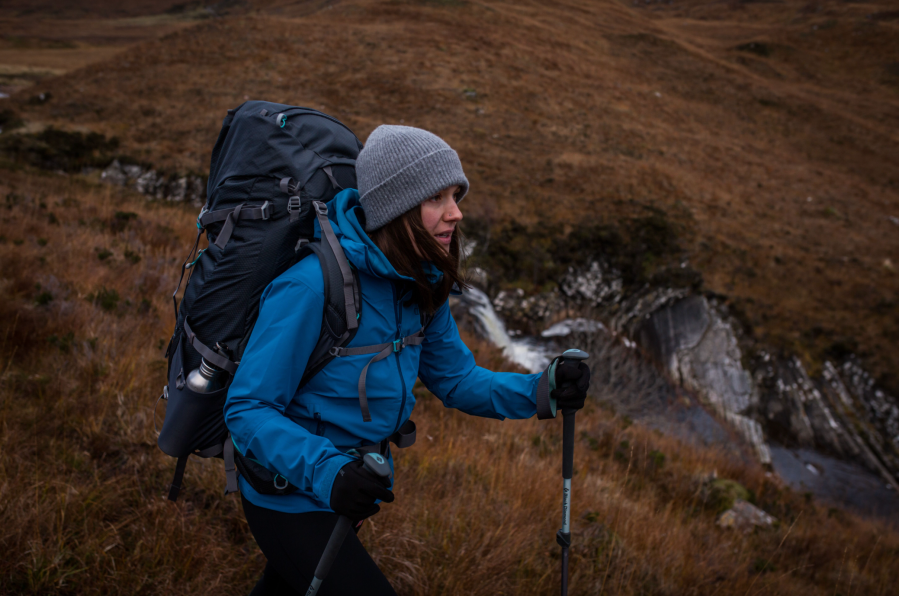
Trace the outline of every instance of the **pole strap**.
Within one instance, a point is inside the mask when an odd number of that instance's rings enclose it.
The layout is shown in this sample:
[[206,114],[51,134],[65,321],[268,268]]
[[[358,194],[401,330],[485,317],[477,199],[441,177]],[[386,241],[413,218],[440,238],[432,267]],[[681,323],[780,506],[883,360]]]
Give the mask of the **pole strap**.
[[538,382],[536,393],[536,409],[538,419],[542,420],[555,418],[557,413],[556,402],[551,396],[551,380],[555,373],[555,367],[559,358],[555,358],[542,374]]

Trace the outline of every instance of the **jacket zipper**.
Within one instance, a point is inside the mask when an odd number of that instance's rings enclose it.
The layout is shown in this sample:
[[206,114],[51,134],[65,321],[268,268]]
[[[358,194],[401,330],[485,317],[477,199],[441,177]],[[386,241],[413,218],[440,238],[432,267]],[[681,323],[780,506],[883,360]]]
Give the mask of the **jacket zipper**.
[[[405,406],[406,400],[406,387],[400,361],[400,352],[396,351],[394,354],[401,383],[402,389],[402,399],[394,431],[394,433],[398,431]],[[396,340],[402,339],[402,308],[401,303],[397,298],[396,283],[391,283],[393,292],[395,308],[395,315],[397,326]]]
[[322,419],[321,413],[317,412],[313,414],[316,421],[316,429],[315,434],[318,436],[324,436],[325,429]]

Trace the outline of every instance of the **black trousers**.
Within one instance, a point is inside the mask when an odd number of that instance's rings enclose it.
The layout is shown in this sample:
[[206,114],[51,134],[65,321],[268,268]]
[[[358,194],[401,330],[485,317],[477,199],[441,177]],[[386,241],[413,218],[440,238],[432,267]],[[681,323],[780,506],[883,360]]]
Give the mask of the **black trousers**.
[[[255,539],[268,561],[263,574],[250,596],[286,595],[305,595],[314,575],[315,568],[328,541],[338,518],[337,514],[328,512],[284,513],[256,506],[241,496],[244,512]],[[354,532],[348,532],[340,551],[318,593],[322,596],[353,595],[396,596],[396,592],[372,559]]]

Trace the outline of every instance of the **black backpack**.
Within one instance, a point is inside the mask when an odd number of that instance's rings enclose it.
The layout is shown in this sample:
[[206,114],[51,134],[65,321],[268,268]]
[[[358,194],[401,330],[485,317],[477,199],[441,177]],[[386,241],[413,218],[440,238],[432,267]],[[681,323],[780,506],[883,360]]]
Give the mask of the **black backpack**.
[[[320,339],[310,359],[301,386],[326,365],[356,333],[359,298],[358,282],[330,226],[325,205],[342,188],[356,188],[355,160],[362,146],[353,132],[337,120],[316,110],[251,100],[228,112],[212,154],[206,202],[197,219],[197,240],[182,268],[181,278],[173,296],[177,324],[165,355],[168,360],[168,382],[160,399],[166,399],[166,415],[158,439],[159,449],[178,460],[168,499],[176,501],[189,455],[224,458],[227,478],[226,494],[238,490],[234,449],[224,422],[223,408],[228,389],[256,321],[261,293],[270,282],[306,255],[314,254],[321,260],[326,298]],[[228,373],[225,386],[211,393],[197,394],[186,385],[187,375],[203,361]],[[186,271],[189,275],[180,309],[176,297]],[[313,241],[313,220],[320,221],[322,241]],[[202,233],[206,233],[208,246],[196,253]],[[293,489],[279,484],[275,476],[276,490]]]

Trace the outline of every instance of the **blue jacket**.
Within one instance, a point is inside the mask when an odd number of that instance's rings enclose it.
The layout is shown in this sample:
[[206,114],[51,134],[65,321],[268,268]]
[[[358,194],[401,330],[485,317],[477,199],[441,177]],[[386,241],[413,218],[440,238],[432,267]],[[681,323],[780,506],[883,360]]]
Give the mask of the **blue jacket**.
[[[528,418],[536,414],[535,397],[539,374],[496,373],[476,366],[471,352],[461,340],[447,303],[440,307],[426,329],[426,337],[421,346],[408,346],[369,367],[366,384],[372,422],[364,422],[360,410],[357,386],[360,372],[373,355],[336,357],[301,389],[297,389],[321,327],[324,296],[322,273],[318,258],[304,259],[273,281],[261,295],[259,316],[229,391],[224,409],[225,419],[237,449],[285,477],[300,490],[288,495],[260,495],[241,478],[241,493],[255,505],[286,512],[330,511],[330,494],[337,470],[353,459],[344,453],[354,447],[379,442],[396,431],[411,416],[415,401],[412,391],[417,376],[446,406],[479,416],[494,418]],[[369,346],[413,335],[421,326],[418,307],[397,295],[399,283],[410,278],[400,275],[366,234],[356,215],[360,212],[358,191],[348,188],[329,202],[329,217],[348,259],[358,269],[362,299],[359,330],[348,346]]]

